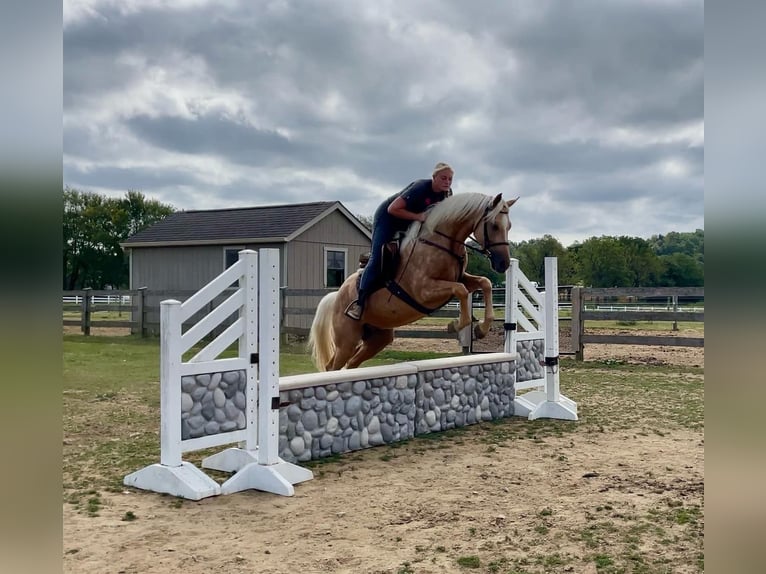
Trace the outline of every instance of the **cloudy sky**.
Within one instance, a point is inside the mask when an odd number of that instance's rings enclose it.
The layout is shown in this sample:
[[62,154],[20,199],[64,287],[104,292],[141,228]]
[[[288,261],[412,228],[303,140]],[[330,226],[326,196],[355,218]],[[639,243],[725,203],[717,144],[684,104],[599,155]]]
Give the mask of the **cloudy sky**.
[[512,210],[513,242],[551,234],[566,245],[598,235],[648,236],[704,228],[704,13],[702,0],[517,0],[261,0],[64,0],[64,185],[119,197],[132,189],[181,209],[205,209],[338,199],[354,214],[371,215],[378,203],[416,178],[428,177],[436,161],[447,161],[456,169],[453,191],[522,196]]

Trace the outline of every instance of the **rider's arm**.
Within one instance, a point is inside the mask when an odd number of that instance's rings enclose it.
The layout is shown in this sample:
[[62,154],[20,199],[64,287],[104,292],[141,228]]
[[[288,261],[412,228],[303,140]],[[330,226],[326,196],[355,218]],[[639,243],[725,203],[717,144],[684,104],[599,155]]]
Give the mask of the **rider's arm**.
[[387,210],[389,214],[400,219],[425,222],[426,217],[426,213],[416,213],[407,209],[407,205],[405,201],[402,197],[397,197],[389,206]]

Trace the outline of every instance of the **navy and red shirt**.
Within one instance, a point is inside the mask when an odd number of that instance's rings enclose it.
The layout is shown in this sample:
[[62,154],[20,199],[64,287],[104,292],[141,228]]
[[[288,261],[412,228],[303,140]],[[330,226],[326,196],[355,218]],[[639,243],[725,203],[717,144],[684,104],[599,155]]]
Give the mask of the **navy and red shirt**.
[[398,231],[403,231],[407,229],[412,222],[408,220],[403,220],[390,215],[387,212],[388,207],[399,197],[403,198],[405,202],[407,210],[416,213],[422,213],[430,206],[441,201],[452,194],[451,189],[446,193],[434,192],[432,188],[432,179],[423,179],[414,181],[402,190],[388,198],[378,209],[375,215],[375,221],[384,218],[389,219],[388,223]]

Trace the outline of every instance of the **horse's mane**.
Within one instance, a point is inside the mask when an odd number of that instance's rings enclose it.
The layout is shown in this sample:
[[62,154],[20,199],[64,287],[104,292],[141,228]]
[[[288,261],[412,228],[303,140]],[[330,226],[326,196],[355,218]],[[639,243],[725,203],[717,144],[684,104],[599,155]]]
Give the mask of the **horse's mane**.
[[[441,224],[471,217],[478,211],[483,214],[485,208],[489,205],[493,198],[490,196],[474,192],[470,192],[451,196],[429,208],[428,215],[424,223],[415,222],[409,227],[403,243],[405,245],[417,237],[423,227],[429,232],[434,230]],[[494,218],[505,205],[502,201],[485,216],[489,219]]]

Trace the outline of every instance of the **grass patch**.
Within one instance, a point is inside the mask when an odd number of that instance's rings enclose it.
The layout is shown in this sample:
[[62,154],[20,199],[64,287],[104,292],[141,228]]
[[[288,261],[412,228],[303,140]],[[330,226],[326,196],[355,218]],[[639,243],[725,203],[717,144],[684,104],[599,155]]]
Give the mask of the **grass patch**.
[[468,556],[462,556],[457,559],[457,564],[462,567],[467,568],[475,569],[480,567],[481,565],[479,557],[474,555]]
[[[673,321],[646,321],[624,320],[619,321],[615,320],[589,320],[585,320],[585,329],[609,329],[632,330],[669,331],[673,331]],[[704,322],[679,321],[677,324],[679,333],[691,331],[696,332],[702,331],[704,334]]]

